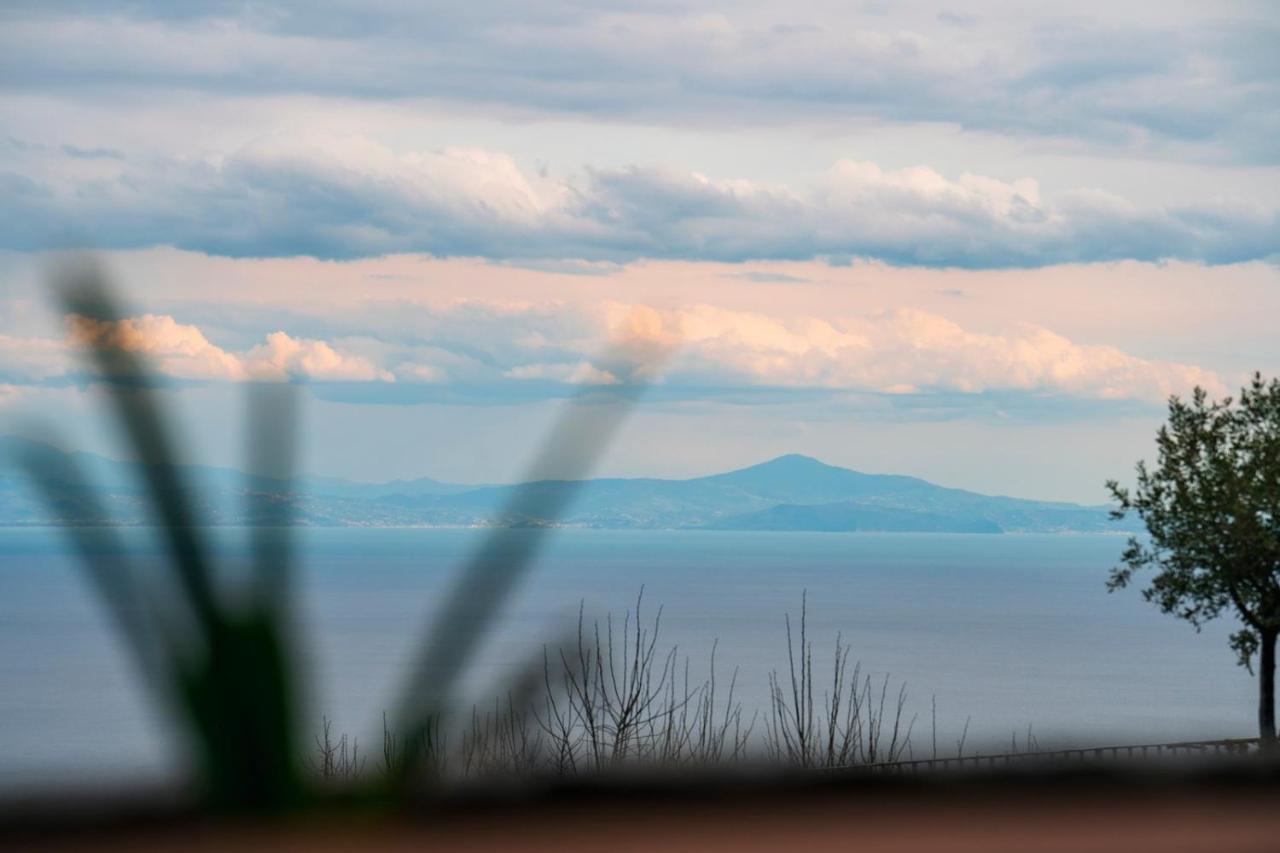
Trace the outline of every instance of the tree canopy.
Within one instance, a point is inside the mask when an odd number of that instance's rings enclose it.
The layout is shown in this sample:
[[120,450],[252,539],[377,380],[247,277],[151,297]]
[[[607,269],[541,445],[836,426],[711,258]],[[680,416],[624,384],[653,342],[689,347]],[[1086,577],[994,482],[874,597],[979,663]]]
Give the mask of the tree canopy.
[[[1137,487],[1130,491],[1113,480],[1106,483],[1119,505],[1112,513],[1117,519],[1135,510],[1144,522],[1149,536],[1131,538],[1107,584],[1111,591],[1128,585],[1139,571],[1150,568],[1157,571],[1143,595],[1166,612],[1190,622],[1198,628],[1227,609],[1236,612],[1243,626],[1230,639],[1240,664],[1252,670],[1255,654],[1263,652],[1263,690],[1272,690],[1275,640],[1280,630],[1280,378],[1267,382],[1257,373],[1237,399],[1210,400],[1205,390],[1196,388],[1189,402],[1171,397],[1168,422],[1158,430],[1156,464],[1137,463]],[[1274,733],[1274,710],[1269,724]]]

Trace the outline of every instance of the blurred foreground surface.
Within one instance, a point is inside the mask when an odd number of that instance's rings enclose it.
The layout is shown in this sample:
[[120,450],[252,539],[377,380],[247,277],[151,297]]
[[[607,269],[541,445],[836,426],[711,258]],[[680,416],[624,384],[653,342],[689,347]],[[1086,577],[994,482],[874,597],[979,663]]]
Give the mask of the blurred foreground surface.
[[840,781],[805,788],[763,786],[745,791],[701,787],[581,789],[525,799],[484,800],[403,815],[345,804],[275,823],[233,822],[142,812],[124,819],[121,812],[66,811],[76,820],[60,821],[55,808],[0,822],[0,848],[12,849],[73,850],[380,850],[645,851],[649,850],[1086,851],[1273,851],[1280,848],[1280,821],[1274,772],[1266,776],[1230,774],[1188,780],[1163,778],[977,777],[967,780],[877,783]]

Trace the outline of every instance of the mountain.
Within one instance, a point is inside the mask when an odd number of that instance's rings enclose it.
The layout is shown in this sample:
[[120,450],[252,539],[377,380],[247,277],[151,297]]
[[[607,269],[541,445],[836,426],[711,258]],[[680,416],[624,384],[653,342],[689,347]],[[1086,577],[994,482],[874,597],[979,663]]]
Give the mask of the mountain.
[[[1000,533],[1005,532],[1088,532],[1128,530],[1132,525],[1110,520],[1105,507],[991,496],[939,486],[914,477],[860,473],[794,454],[726,473],[683,480],[605,478],[578,482],[548,480],[520,485],[467,485],[420,479],[373,484],[309,476],[298,481],[297,523],[316,526],[540,526],[555,525],[593,528]],[[146,498],[138,484],[139,465],[82,453],[68,454],[43,443],[0,437],[0,457],[26,456],[53,472],[70,461],[89,475],[99,505],[109,507],[113,521],[128,525],[148,522]],[[199,498],[197,505],[201,518],[212,524],[250,524],[267,502],[277,500],[288,487],[281,481],[221,468],[191,466],[181,470]],[[48,514],[21,472],[10,464],[0,468],[0,526],[47,524]],[[54,488],[76,523],[93,523],[87,503],[64,482]]]

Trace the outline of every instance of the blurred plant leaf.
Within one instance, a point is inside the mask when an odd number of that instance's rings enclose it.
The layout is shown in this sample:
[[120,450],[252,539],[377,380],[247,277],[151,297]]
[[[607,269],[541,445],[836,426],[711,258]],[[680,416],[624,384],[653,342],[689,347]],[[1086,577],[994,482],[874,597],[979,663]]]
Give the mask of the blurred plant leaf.
[[[93,583],[155,689],[184,722],[196,754],[199,780],[212,807],[238,811],[278,811],[300,802],[303,793],[297,750],[297,667],[287,651],[286,626],[291,583],[287,491],[271,527],[254,534],[254,582],[240,607],[215,589],[212,557],[176,460],[175,441],[154,394],[155,382],[139,353],[107,334],[78,335],[93,363],[134,455],[169,565],[178,582],[179,598],[164,597],[158,581],[127,569],[124,546],[110,532],[98,533],[111,547],[97,548],[87,532],[70,528]],[[83,257],[62,270],[54,284],[74,329],[87,322],[109,330],[122,319],[99,268]],[[266,392],[250,399],[250,445],[252,461],[292,459],[293,427],[288,389]],[[94,503],[91,485],[75,471],[28,461],[27,466],[54,513],[58,514],[61,487],[69,486],[75,501]],[[109,517],[95,504],[94,514],[108,531]]]
[[[413,751],[414,745],[426,743],[428,733],[442,730],[459,677],[515,587],[544,545],[551,526],[567,512],[589,473],[673,347],[670,340],[648,328],[636,335],[633,322],[597,361],[619,382],[613,386],[585,386],[567,405],[528,472],[498,514],[498,525],[537,520],[539,526],[525,527],[497,526],[488,533],[464,564],[457,581],[420,647],[417,663],[401,698],[400,741],[408,751],[400,763],[402,784],[413,782],[423,757],[422,751]],[[555,479],[557,488],[545,489],[546,482]]]

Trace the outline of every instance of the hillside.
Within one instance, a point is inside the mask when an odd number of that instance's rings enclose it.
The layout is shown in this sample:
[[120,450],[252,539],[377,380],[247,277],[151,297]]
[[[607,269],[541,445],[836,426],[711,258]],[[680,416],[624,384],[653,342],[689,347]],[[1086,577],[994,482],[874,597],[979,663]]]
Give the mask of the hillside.
[[[1091,532],[1127,529],[1108,518],[1106,508],[993,496],[939,486],[914,477],[862,473],[829,465],[809,457],[790,454],[753,466],[716,475],[682,480],[605,478],[581,482],[545,481],[520,485],[463,485],[426,479],[370,484],[331,478],[303,478],[298,487],[298,523],[317,526],[561,525],[592,528],[932,532]],[[65,454],[51,446],[14,438],[0,439],[0,453],[10,458],[0,477],[0,526],[47,524],[48,516],[12,460],[19,455],[55,461],[73,461],[90,476],[101,503],[110,507],[113,521],[122,524],[146,524],[145,502],[137,485],[137,466],[83,453]],[[198,493],[202,516],[215,524],[250,524],[260,503],[280,498],[284,483],[223,468],[192,467],[183,470]],[[91,523],[90,517],[76,515],[82,502],[64,485],[63,501],[78,523]],[[560,518],[549,508],[567,503],[570,509]]]

